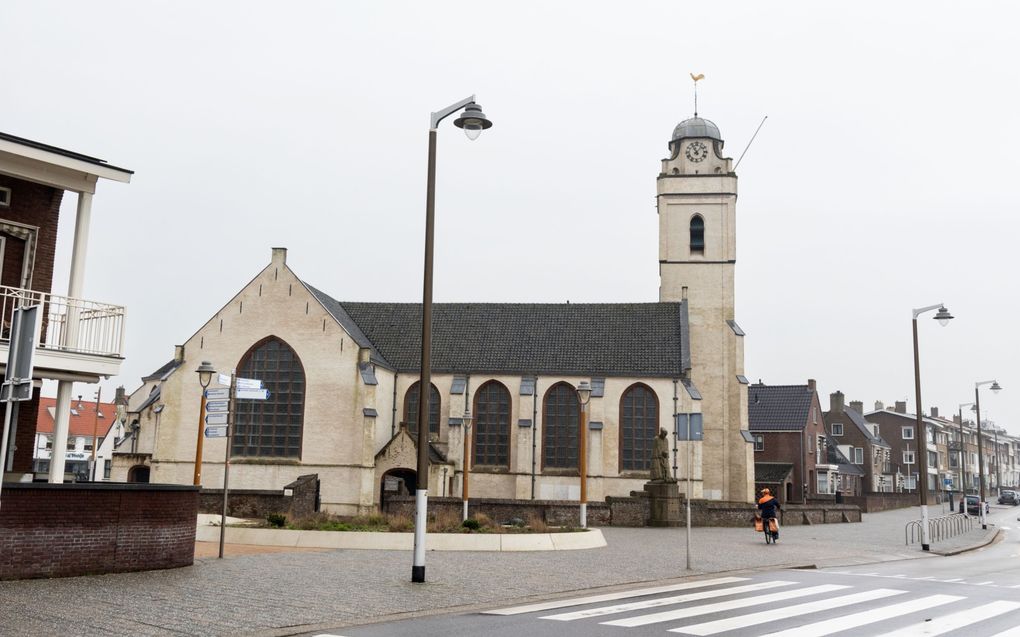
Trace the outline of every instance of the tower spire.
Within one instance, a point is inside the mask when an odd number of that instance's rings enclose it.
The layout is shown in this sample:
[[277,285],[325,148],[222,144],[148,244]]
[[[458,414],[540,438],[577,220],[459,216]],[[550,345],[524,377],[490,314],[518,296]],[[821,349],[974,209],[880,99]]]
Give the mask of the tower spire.
[[694,83],[694,117],[698,117],[697,110],[697,82],[702,79],[704,79],[704,74],[699,74],[689,73]]

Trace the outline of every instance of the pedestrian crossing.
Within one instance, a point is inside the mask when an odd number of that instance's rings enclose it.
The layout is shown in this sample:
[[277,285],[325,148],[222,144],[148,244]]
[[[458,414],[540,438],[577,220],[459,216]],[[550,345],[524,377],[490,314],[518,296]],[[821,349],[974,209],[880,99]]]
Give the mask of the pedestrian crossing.
[[918,594],[894,582],[888,587],[873,588],[848,580],[837,583],[813,584],[787,579],[760,579],[725,577],[593,596],[551,601],[489,611],[484,614],[503,615],[536,614],[539,621],[564,622],[594,622],[602,626],[629,629],[640,627],[661,627],[662,634],[709,636],[729,633],[764,635],[775,637],[818,637],[855,629],[861,634],[903,637],[914,635],[940,635],[963,630],[970,635],[994,635],[998,637],[1020,637],[1020,601],[973,599],[967,595],[928,590]]

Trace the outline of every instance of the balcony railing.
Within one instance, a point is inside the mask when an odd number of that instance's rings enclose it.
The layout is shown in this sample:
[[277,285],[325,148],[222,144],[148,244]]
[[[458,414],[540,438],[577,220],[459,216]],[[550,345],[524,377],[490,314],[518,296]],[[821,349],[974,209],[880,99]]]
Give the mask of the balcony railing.
[[11,318],[16,307],[41,305],[43,321],[39,342],[35,346],[40,349],[112,357],[123,357],[125,307],[12,287],[0,286],[0,315],[3,321],[0,331],[0,341],[9,342]]

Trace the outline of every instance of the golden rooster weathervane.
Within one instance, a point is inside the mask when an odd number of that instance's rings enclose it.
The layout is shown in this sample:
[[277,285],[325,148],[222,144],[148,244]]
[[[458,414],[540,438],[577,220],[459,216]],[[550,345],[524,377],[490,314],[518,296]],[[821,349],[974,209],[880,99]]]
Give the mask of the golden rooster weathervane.
[[697,117],[697,82],[705,78],[704,74],[698,74],[690,73],[690,77],[691,77],[694,83],[694,116]]

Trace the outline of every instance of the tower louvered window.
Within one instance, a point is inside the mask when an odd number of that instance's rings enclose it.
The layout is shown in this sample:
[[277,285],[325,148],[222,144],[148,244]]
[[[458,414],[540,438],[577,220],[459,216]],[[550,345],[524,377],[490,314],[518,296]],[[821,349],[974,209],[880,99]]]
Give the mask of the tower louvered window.
[[704,232],[705,228],[704,219],[699,215],[695,215],[690,222],[690,249],[692,253],[704,254],[705,246]]

